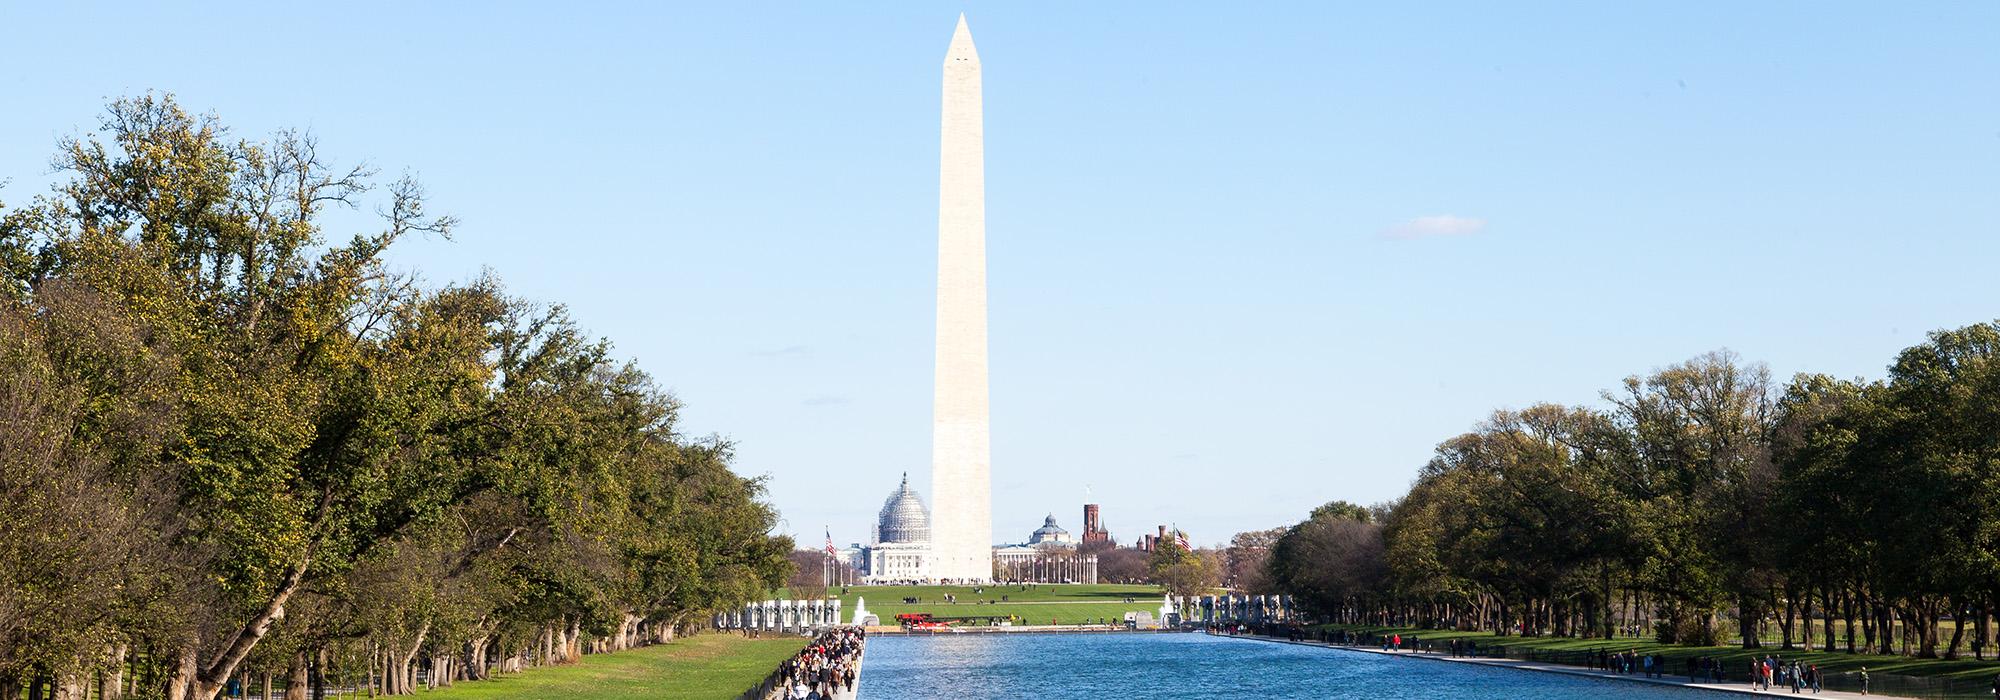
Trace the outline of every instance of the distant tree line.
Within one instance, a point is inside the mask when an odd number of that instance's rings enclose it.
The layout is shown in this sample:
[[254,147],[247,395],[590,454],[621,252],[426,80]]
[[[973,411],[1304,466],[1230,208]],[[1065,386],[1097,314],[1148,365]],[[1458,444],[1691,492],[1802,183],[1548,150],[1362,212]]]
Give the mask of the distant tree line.
[[1965,648],[1992,650],[1994,609],[2000,604],[2000,322],[1936,332],[1896,357],[1884,381],[1862,381],[1804,373],[1777,387],[1766,369],[1721,351],[1627,380],[1594,408],[1546,404],[1496,412],[1472,431],[1441,443],[1405,497],[1372,509],[1335,501],[1286,531],[1269,550],[1266,587],[1294,594],[1324,620],[1579,637],[1642,633],[1668,643],[1802,646],[1831,650],[1955,657]]
[[[53,166],[66,180],[24,208],[0,209],[0,698],[212,698],[232,684],[282,688],[294,700],[343,684],[409,694],[421,667],[433,684],[668,639],[786,582],[791,539],[771,536],[776,517],[758,481],[731,473],[729,443],[677,433],[678,402],[563,313],[508,296],[492,277],[432,289],[384,265],[383,253],[409,236],[450,236],[455,221],[432,213],[413,179],[379,182],[369,167],[333,167],[310,135],[284,131],[264,141],[235,139],[211,116],[189,115],[170,97],[145,96],[112,102],[97,131],[61,141]],[[380,214],[379,228],[342,239],[326,232],[329,212],[367,207]]]
[[1200,595],[1222,584],[1228,557],[1225,550],[1210,548],[1183,549],[1173,538],[1165,538],[1149,551],[1133,547],[1122,547],[1112,540],[1080,544],[1078,551],[1083,554],[1097,556],[1098,582],[1110,584],[1138,584],[1159,586],[1163,592],[1179,595]]

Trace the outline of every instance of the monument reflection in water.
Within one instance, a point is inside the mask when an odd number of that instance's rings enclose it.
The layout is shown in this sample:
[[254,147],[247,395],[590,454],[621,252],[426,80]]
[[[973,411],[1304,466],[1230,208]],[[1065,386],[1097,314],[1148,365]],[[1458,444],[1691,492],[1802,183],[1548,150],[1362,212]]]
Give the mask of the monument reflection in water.
[[907,637],[886,635],[869,639],[863,670],[861,692],[868,700],[1089,699],[1270,698],[1274,699],[1381,698],[1460,700],[1467,698],[1531,698],[1561,700],[1614,697],[1623,698],[1697,700],[1727,697],[1723,693],[1375,655],[1366,653],[1185,633],[1161,634],[967,634]]

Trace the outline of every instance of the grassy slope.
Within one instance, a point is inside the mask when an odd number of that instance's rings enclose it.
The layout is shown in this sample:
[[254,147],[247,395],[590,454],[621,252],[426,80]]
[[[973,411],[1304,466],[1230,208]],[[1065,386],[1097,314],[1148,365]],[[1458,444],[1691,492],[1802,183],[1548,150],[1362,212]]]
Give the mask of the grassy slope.
[[[1049,624],[1052,618],[1059,624],[1094,622],[1101,618],[1119,622],[1127,611],[1157,612],[1162,595],[1158,587],[1141,585],[1042,585],[1024,590],[1021,586],[984,586],[984,592],[975,594],[970,586],[853,586],[841,595],[843,616],[851,615],[857,598],[865,598],[869,612],[878,615],[885,624],[894,624],[894,615],[907,612],[925,612],[942,616],[1019,615],[1025,624]],[[901,603],[903,597],[917,597],[921,603],[913,605]],[[946,592],[956,595],[957,604],[944,603]],[[1002,596],[1007,596],[1008,602],[999,602]],[[989,604],[976,602],[982,600],[995,601]],[[839,594],[837,587],[830,594]],[[1128,596],[1133,602],[1123,602]]]
[[725,700],[735,698],[804,646],[803,637],[769,637],[749,640],[737,635],[714,633],[684,638],[673,643],[604,654],[587,655],[576,665],[532,669],[479,682],[460,682],[453,687],[423,694],[437,700],[608,700],[675,698]]
[[1685,659],[1705,656],[1722,660],[1733,673],[1740,675],[1753,657],[1772,655],[1818,665],[1829,673],[1854,671],[1866,666],[1871,673],[1946,677],[1957,679],[1986,679],[2000,672],[2000,662],[1971,660],[1970,654],[1960,660],[1920,659],[1899,656],[1853,655],[1841,652],[1782,650],[1771,644],[1764,649],[1748,650],[1737,647],[1695,647],[1663,645],[1640,639],[1623,638],[1608,642],[1600,639],[1498,637],[1490,633],[1480,633],[1348,625],[1328,625],[1329,628],[1381,634],[1395,633],[1440,643],[1455,638],[1472,640],[1482,647],[1496,646],[1550,651],[1587,652],[1602,649],[1661,654],[1669,659],[1668,668],[1678,671],[1683,668]]

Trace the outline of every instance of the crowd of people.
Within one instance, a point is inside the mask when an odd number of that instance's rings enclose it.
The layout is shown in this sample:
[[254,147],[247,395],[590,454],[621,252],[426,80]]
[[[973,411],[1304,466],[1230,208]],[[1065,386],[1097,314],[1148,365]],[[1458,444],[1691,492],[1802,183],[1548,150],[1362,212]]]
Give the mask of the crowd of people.
[[1645,677],[1652,678],[1663,677],[1666,673],[1666,662],[1664,657],[1658,654],[1638,654],[1634,651],[1614,652],[1600,649],[1592,653],[1590,665],[1595,668],[1622,674],[1641,674]]
[[[1797,660],[1785,661],[1780,657],[1768,656],[1760,659],[1753,659],[1749,665],[1752,684],[1767,692],[1774,684],[1780,687],[1789,687],[1794,694],[1809,690],[1814,693],[1821,692],[1823,678],[1817,665],[1803,664]],[[1859,675],[1864,695],[1868,689],[1868,674],[1864,666]]]
[[778,680],[768,698],[781,698],[785,700],[830,700],[838,694],[852,696],[859,671],[861,655],[865,641],[865,631],[858,627],[836,627],[821,633],[803,650],[780,665],[775,675]]

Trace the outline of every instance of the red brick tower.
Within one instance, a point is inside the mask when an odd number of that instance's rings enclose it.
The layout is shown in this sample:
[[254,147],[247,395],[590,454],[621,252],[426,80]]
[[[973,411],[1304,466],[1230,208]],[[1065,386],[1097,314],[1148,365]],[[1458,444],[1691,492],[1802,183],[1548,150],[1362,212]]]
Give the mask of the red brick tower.
[[1109,536],[1100,519],[1100,509],[1098,504],[1083,504],[1083,529],[1080,541],[1087,544],[1109,540]]

